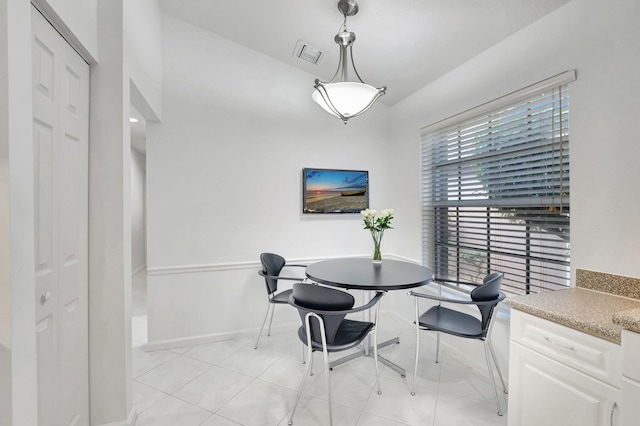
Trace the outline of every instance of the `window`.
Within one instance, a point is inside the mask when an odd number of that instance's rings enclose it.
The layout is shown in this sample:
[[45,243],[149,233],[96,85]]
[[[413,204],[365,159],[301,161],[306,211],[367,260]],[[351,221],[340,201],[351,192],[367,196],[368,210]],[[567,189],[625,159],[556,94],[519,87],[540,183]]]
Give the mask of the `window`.
[[568,287],[570,281],[569,126],[569,93],[567,83],[576,79],[574,70],[559,75],[423,129],[422,149],[423,235],[424,264],[433,266],[437,278],[466,282],[479,282],[488,272],[504,272],[503,290],[515,294],[534,293]]

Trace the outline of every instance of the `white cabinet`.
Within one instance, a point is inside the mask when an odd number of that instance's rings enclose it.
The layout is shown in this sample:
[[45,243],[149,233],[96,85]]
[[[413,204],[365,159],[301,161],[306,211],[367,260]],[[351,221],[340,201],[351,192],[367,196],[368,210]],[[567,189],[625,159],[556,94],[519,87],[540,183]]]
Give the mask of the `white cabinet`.
[[621,413],[621,426],[637,426],[640,422],[640,383],[625,377],[622,384],[622,405],[624,408]]
[[621,349],[618,345],[516,310],[512,310],[509,379],[509,405],[508,426],[536,426],[540,425],[589,426],[620,425]]
[[510,355],[510,383],[508,425],[515,426],[562,425],[567,426],[599,426],[617,424],[617,407],[620,391],[613,387],[517,343],[512,343]]
[[640,382],[640,334],[627,330],[622,330],[622,346],[623,350],[622,367],[624,376],[637,382]]
[[623,358],[622,367],[623,371],[622,390],[622,405],[625,407],[622,413],[622,426],[637,426],[640,422],[640,356],[640,334],[626,330],[622,331],[622,344]]

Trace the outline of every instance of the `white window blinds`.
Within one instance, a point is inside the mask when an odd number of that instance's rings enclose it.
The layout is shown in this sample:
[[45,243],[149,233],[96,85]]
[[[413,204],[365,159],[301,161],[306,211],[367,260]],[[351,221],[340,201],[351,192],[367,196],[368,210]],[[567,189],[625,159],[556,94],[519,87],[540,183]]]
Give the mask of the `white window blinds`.
[[489,272],[504,272],[503,290],[518,294],[563,288],[570,284],[570,241],[569,95],[567,83],[575,79],[575,71],[570,71],[426,128],[423,133],[422,154],[423,232],[424,263],[434,266],[436,277],[449,280],[478,282]]

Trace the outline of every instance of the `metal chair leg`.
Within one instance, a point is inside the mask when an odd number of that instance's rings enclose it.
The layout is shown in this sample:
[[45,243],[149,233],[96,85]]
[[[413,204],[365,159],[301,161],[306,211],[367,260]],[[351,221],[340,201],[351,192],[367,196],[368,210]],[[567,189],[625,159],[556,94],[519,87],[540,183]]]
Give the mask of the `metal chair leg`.
[[377,333],[378,326],[377,326],[379,314],[379,308],[380,304],[378,303],[376,307],[376,316],[375,321],[373,341],[374,357],[374,361],[376,373],[376,379],[377,391],[378,395],[381,395],[381,390],[379,376],[378,354]]
[[415,308],[416,322],[415,320],[416,328],[416,349],[415,356],[414,371],[413,382],[412,386],[411,395],[415,395],[416,381],[418,367],[419,353],[419,346],[420,348],[419,339],[419,335],[420,331],[419,324],[418,297],[415,297]]
[[489,347],[490,352],[497,371],[503,387],[503,392],[508,395],[508,388],[505,381],[500,368],[499,364],[498,364],[494,349],[489,336],[487,336],[486,341]]
[[304,388],[305,383],[312,363],[312,348],[310,318],[315,317],[320,324],[321,339],[322,343],[325,367],[326,381],[328,393],[328,399],[330,422],[330,426],[333,426],[332,417],[331,390],[329,364],[324,322],[320,316],[314,313],[308,313],[305,318],[305,328],[307,336],[308,355],[307,360],[307,366],[303,375],[294,406],[289,420],[287,425],[292,425],[295,412]]
[[500,417],[503,415],[500,404],[499,395],[497,391],[497,388],[493,371],[493,368],[491,364],[491,357],[490,350],[485,340],[484,350],[485,348],[485,355],[488,369],[490,378],[492,383],[495,395],[497,408],[498,409],[497,413]]
[[275,305],[274,305],[270,303],[270,305],[273,305],[271,311],[271,315],[269,323],[268,331],[267,336],[270,336],[271,327],[274,313],[275,309]]
[[267,318],[269,314],[269,311],[272,310],[272,304],[270,303],[267,304],[268,308],[266,313],[261,327],[255,344],[254,349],[257,349],[258,344]]
[[[307,356],[307,360],[305,370],[302,377],[299,388],[294,405],[290,418],[287,425],[293,425],[293,418],[299,401],[303,392],[304,386],[306,382],[310,368],[311,370],[312,363],[312,351],[309,349]],[[303,346],[303,353],[304,351],[304,344]]]
[[436,332],[436,358],[435,362],[438,363],[439,363],[439,357],[440,339],[440,332]]
[[309,358],[310,360],[310,368],[309,375],[312,376],[313,376],[313,350],[311,349],[307,349],[310,351],[311,355]]
[[[332,407],[331,396],[331,389],[330,374],[328,357],[328,353],[325,346],[323,349],[324,360],[326,383],[328,394],[328,401],[330,425],[331,426],[333,425]],[[322,334],[324,334],[324,330],[322,330]]]

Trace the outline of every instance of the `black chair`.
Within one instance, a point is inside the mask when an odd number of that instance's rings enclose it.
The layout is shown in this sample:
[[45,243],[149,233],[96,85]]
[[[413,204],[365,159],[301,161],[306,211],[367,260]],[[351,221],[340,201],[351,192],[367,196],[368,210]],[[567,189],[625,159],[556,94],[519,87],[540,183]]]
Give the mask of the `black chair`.
[[286,264],[285,260],[282,256],[272,253],[261,253],[260,258],[263,268],[257,273],[265,278],[265,282],[268,300],[268,307],[254,347],[256,350],[263,331],[263,329],[270,311],[271,315],[267,336],[270,336],[271,325],[276,304],[287,304],[292,291],[291,289],[277,293],[278,287],[278,280],[288,280],[300,282],[305,278],[297,277],[289,277],[280,275],[283,269],[290,267],[306,268],[307,265],[293,264]]
[[[378,394],[381,394],[378,375],[379,375],[377,352],[377,328],[375,324],[378,317],[379,306],[378,302],[384,293],[378,292],[367,304],[353,309],[355,299],[351,294],[335,289],[307,283],[293,284],[292,294],[289,299],[289,304],[298,309],[303,324],[298,331],[298,335],[303,344],[309,348],[305,370],[288,424],[292,426],[294,415],[312,365],[312,352],[317,351],[322,351],[324,356],[324,363],[328,396],[330,424],[332,425],[332,415],[330,373],[328,358],[329,353],[347,350],[356,346],[363,342],[369,333],[373,330],[373,344],[376,374],[376,383]],[[372,308],[377,303],[374,322],[349,320],[344,317],[348,314],[364,311]]]
[[[509,393],[500,369],[490,340],[492,319],[495,308],[499,302],[505,299],[505,295],[500,290],[501,283],[504,276],[504,273],[494,273],[485,277],[482,284],[473,289],[470,294],[470,299],[453,299],[412,291],[408,294],[415,297],[416,331],[416,349],[413,384],[411,395],[415,395],[415,386],[419,354],[419,330],[432,330],[437,332],[436,357],[436,364],[438,361],[440,333],[444,333],[464,338],[482,340],[485,344],[485,353],[489,374],[493,385],[498,411],[498,415],[502,416],[499,397],[496,386],[491,360],[492,359],[503,385],[504,393]],[[480,318],[441,306],[443,302],[452,304],[475,305],[479,308]],[[435,306],[431,307],[420,316],[418,302],[420,298],[430,299],[440,302]]]

